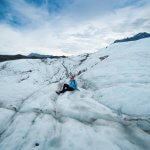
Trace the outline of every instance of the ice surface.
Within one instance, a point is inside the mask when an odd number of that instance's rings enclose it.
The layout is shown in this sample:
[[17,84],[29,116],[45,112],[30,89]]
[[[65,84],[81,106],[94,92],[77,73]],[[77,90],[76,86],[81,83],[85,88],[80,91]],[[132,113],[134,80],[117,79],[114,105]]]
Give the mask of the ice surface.
[[[79,56],[75,56],[67,58],[38,60],[19,60],[4,62],[0,63],[0,150],[98,150],[102,149],[107,150],[150,150],[150,91],[149,93],[150,86],[150,39],[144,39],[138,41],[114,44],[93,54],[84,54]],[[68,82],[68,77],[70,73],[75,74],[79,86],[79,90],[71,92],[67,92],[58,96],[55,92],[66,82]]]

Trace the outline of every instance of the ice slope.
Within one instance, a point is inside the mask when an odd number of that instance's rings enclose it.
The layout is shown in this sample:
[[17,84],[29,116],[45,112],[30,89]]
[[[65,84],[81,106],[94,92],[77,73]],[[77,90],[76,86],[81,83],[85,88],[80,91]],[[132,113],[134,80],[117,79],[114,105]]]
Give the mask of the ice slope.
[[[149,86],[150,80],[150,39],[144,39],[138,41],[114,44],[93,54],[84,54],[79,56],[66,58],[39,60],[19,60],[0,63],[0,150],[98,150],[102,149],[109,150],[149,150],[150,148],[150,102]],[[76,79],[78,83],[80,91],[68,92],[59,96],[54,92],[61,87],[63,83],[68,81],[69,72],[76,74]]]
[[94,67],[83,74],[82,78],[90,82],[96,87],[95,94],[97,96],[97,100],[114,109],[122,112],[128,114],[136,116],[150,116],[150,91],[149,93],[150,85],[150,38],[133,42],[128,42],[120,44],[114,44],[107,48],[92,55],[98,57],[103,56],[109,56],[100,63],[99,63]]

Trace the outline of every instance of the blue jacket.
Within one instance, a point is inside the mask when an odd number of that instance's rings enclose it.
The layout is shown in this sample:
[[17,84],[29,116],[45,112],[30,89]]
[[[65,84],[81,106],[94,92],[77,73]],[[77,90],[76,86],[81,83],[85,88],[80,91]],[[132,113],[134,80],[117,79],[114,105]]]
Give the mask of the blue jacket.
[[70,80],[69,82],[69,86],[73,88],[75,90],[77,90],[77,82],[74,80]]

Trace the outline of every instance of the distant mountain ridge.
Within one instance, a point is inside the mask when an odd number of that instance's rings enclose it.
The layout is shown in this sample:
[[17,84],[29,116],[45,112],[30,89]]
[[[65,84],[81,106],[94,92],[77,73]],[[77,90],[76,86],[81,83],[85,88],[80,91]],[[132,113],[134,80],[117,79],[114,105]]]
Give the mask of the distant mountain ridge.
[[56,59],[61,58],[66,58],[66,56],[60,56],[46,55],[42,55],[34,53],[32,53],[27,56],[19,54],[15,55],[0,55],[0,62],[12,60],[23,59],[43,59],[52,58],[50,59],[58,58]]
[[114,43],[126,42],[139,40],[145,38],[150,38],[150,34],[146,32],[143,32],[139,33],[131,37],[128,37],[124,39],[116,40],[115,39]]
[[27,56],[29,57],[33,57],[42,58],[50,58],[55,56],[49,55],[43,55],[36,53],[31,53]]

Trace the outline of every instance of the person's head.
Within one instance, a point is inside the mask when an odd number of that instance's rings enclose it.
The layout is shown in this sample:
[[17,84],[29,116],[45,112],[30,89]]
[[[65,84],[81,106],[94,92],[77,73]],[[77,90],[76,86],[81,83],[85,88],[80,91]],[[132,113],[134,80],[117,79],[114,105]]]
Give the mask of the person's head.
[[70,76],[70,80],[74,80],[75,76],[71,74]]

